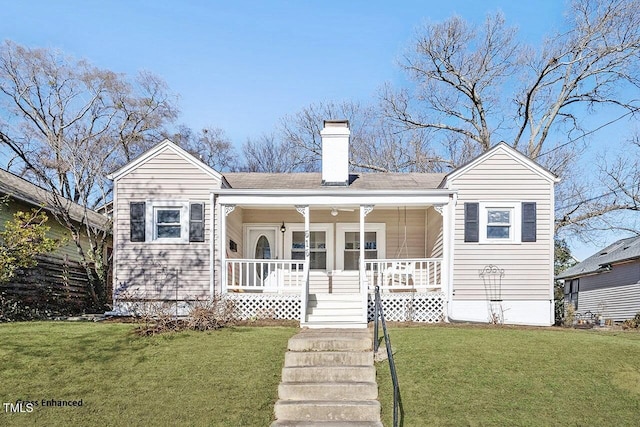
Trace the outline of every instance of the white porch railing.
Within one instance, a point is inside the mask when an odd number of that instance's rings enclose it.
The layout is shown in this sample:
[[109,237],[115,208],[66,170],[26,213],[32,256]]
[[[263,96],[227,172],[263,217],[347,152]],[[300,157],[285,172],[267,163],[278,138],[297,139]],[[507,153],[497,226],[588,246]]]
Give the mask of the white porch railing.
[[434,292],[441,291],[442,287],[442,258],[425,258],[423,259],[391,259],[369,260],[365,261],[365,268],[370,289],[372,291],[377,284],[382,291],[421,291]]
[[227,290],[234,292],[279,292],[279,293],[300,291],[304,281],[304,261],[284,260],[235,259],[226,260],[227,282]]

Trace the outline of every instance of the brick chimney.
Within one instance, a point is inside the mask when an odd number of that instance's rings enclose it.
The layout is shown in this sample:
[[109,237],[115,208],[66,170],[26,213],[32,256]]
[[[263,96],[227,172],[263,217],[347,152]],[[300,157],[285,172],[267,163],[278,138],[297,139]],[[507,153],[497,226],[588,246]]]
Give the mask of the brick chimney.
[[348,120],[325,120],[323,129],[320,133],[322,141],[322,186],[348,186],[349,182],[349,139],[350,133]]

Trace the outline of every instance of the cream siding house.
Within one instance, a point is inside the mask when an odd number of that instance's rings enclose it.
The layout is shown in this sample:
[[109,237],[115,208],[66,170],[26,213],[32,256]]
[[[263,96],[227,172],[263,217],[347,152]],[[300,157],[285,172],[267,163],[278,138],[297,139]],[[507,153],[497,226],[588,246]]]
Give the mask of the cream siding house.
[[[168,140],[113,174],[115,201],[115,288],[114,307],[124,312],[137,300],[167,302],[219,297],[234,299],[241,317],[261,316],[299,319],[304,327],[364,327],[371,316],[372,291],[379,286],[388,319],[435,322],[453,320],[549,325],[553,323],[553,175],[505,144],[500,144],[467,165],[447,175],[414,173],[348,173],[349,130],[347,121],[326,121],[322,132],[323,168],[322,173],[274,174],[216,172]],[[488,295],[483,271],[488,265],[501,272],[498,295]],[[465,214],[467,206],[475,206],[477,242],[465,242],[465,226],[473,228]]]

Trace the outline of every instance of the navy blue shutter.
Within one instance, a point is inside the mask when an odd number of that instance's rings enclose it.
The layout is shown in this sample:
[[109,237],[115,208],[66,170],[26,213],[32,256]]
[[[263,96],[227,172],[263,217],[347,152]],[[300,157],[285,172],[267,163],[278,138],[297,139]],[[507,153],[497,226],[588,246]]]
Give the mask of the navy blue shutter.
[[204,204],[200,203],[192,203],[190,206],[189,229],[189,242],[204,242]]
[[536,240],[537,229],[536,228],[536,202],[522,202],[522,242],[535,242]]
[[465,226],[464,235],[464,242],[479,242],[479,203],[464,203],[464,222]]
[[130,242],[145,242],[145,231],[146,227],[145,223],[146,209],[146,202],[130,202]]

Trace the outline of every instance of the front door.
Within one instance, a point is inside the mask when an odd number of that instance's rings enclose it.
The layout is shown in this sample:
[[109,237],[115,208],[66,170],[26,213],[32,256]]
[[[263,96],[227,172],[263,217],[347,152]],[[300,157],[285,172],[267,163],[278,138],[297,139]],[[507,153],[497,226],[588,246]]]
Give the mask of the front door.
[[[279,253],[277,245],[277,232],[279,231],[277,227],[266,226],[262,227],[249,228],[247,236],[249,244],[245,247],[245,259],[268,260],[277,259]],[[271,268],[267,264],[256,261],[255,266],[249,269],[249,279],[251,283],[264,286]]]

